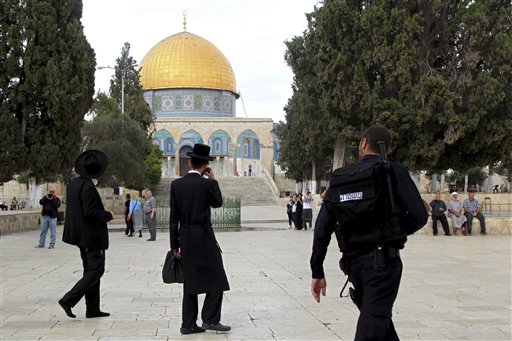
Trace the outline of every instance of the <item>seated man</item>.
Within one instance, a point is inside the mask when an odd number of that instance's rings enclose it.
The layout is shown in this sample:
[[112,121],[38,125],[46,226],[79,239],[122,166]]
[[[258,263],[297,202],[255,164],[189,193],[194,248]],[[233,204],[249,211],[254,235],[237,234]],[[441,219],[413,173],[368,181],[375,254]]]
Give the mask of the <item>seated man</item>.
[[440,199],[441,195],[438,190],[435,194],[435,199],[430,202],[430,206],[429,211],[431,208],[432,214],[432,223],[433,235],[436,236],[438,232],[437,227],[437,221],[440,221],[446,236],[450,236],[449,227],[447,219],[445,215],[445,211],[447,210],[446,204]]
[[474,198],[475,194],[475,190],[469,190],[468,194],[468,198],[464,200],[463,206],[465,215],[467,220],[467,233],[470,235],[472,231],[472,221],[475,216],[480,222],[481,234],[487,234],[485,224],[485,219],[484,215],[480,211],[480,205],[477,199]]
[[456,235],[458,230],[461,230],[462,234],[466,235],[466,227],[465,229],[466,222],[466,218],[463,212],[464,212],[462,204],[457,198],[457,192],[452,192],[452,197],[448,202],[447,206],[448,210],[448,217],[450,217],[452,221],[453,234]]
[[494,193],[498,193],[499,189],[498,191],[499,185],[494,185],[494,188],[493,186],[492,191],[493,195]]

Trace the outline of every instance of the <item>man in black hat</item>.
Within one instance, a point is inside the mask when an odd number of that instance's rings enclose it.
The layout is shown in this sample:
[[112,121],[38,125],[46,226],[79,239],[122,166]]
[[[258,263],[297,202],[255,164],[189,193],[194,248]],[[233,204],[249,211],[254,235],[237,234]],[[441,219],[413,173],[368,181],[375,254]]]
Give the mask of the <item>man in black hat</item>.
[[[219,332],[228,332],[232,327],[220,324],[223,292],[229,290],[229,286],[223,265],[220,248],[216,240],[211,224],[211,207],[222,207],[222,195],[217,181],[208,165],[214,158],[209,156],[210,146],[202,144],[195,144],[192,152],[186,154],[190,156],[189,165],[191,170],[183,177],[172,182],[170,201],[171,206],[170,217],[170,245],[176,257],[181,258],[185,278],[182,308],[182,325],[179,331],[183,334],[199,333],[208,330]],[[198,309],[198,294],[206,293],[201,315],[203,323],[201,328],[197,325]]]
[[84,295],[86,302],[86,318],[109,316],[111,314],[100,311],[100,279],[104,273],[105,261],[105,251],[109,245],[107,222],[111,221],[114,217],[113,213],[105,210],[102,201],[96,188],[98,180],[103,174],[107,166],[107,157],[103,152],[96,150],[89,150],[79,155],[75,163],[75,170],[80,176],[73,179],[67,187],[67,201],[63,237],[63,241],[79,247],[84,269],[83,276],[74,286],[59,302],[67,315],[72,318],[76,317],[71,310],[80,300]]

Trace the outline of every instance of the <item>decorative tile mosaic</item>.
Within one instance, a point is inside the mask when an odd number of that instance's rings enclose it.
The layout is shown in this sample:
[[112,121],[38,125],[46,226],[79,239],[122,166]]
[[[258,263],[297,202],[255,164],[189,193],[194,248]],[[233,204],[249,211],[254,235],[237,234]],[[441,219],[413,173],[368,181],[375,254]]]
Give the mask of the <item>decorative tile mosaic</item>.
[[193,96],[191,95],[184,95],[183,98],[183,110],[193,110]]
[[176,96],[175,99],[175,109],[178,110],[182,110],[182,96]]
[[201,95],[195,95],[194,98],[194,110],[198,110],[199,111],[203,109],[203,99]]
[[174,101],[172,96],[163,96],[163,104],[162,106],[164,111],[171,110],[175,109],[174,108]]
[[204,96],[203,99],[203,111],[212,111],[213,109],[213,97],[211,96]]

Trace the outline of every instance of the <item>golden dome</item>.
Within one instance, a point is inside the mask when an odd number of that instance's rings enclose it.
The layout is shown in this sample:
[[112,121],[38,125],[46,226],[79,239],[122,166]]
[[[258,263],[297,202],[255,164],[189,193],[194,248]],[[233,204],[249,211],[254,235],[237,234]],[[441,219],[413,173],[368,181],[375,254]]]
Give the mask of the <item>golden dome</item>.
[[144,90],[176,88],[200,88],[222,90],[228,90],[238,95],[236,91],[236,83],[234,73],[228,60],[218,48],[207,40],[197,35],[187,32],[182,32],[163,39],[157,44],[145,55],[140,64],[141,70],[141,84]]

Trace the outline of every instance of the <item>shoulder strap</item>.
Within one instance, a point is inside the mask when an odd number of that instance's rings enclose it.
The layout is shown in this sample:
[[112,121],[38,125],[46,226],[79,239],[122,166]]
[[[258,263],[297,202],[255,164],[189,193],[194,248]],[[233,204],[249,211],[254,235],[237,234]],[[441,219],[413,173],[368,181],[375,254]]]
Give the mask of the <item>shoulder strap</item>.
[[392,213],[397,213],[397,210],[394,198],[390,175],[390,167],[389,162],[386,156],[385,149],[385,142],[383,141],[378,141],[379,150],[380,152],[381,160],[383,164],[385,172],[389,199]]

